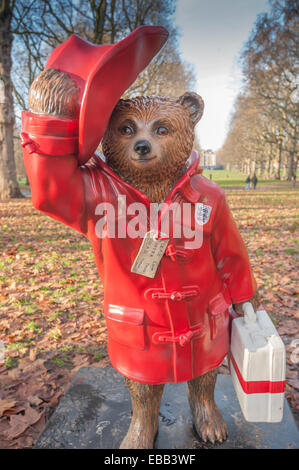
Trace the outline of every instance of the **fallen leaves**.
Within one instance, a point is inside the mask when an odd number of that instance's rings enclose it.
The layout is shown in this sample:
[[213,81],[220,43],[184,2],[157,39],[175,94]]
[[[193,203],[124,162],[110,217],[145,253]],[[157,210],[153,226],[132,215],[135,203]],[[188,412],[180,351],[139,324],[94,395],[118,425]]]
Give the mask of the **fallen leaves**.
[[[294,191],[271,191],[253,195],[237,195],[230,193],[229,197],[234,216],[247,246],[253,270],[258,283],[263,305],[271,316],[286,346],[287,360],[286,379],[287,377],[286,396],[299,423],[298,363],[298,353],[294,360],[294,352],[293,341],[299,338],[298,329],[299,310],[298,305],[298,261],[299,257],[298,240],[298,190]],[[246,223],[249,218],[251,223]]]
[[72,361],[72,368],[68,368],[65,363],[58,365],[55,359],[64,357],[54,351],[45,353],[43,358],[36,359],[33,363],[29,356],[20,360],[18,367],[10,370],[3,371],[1,375],[0,404],[0,448],[18,448],[31,447],[37,439],[44,427],[47,420],[55,409],[70,383],[80,367],[90,365],[95,362],[92,355],[80,353],[74,354]]
[[33,209],[30,200],[15,200],[0,206],[4,231],[0,231],[0,245],[2,249],[0,259],[0,338],[5,344],[5,361],[0,366],[0,448],[16,448],[31,447],[37,439],[47,420],[57,405],[79,367],[105,362],[106,352],[106,328],[102,312],[103,294],[93,258],[92,250],[85,238],[70,229],[43,216]]
[[11,398],[8,398],[0,400],[0,417],[1,417],[5,414],[3,413],[12,409],[15,409],[16,402],[15,399]]
[[39,413],[29,405],[25,409],[23,414],[16,414],[11,416],[10,421],[10,425],[7,431],[4,435],[8,440],[14,439],[22,435],[27,429],[29,427],[38,422],[42,415],[42,413]]
[[292,386],[291,387],[299,391],[299,379],[297,378],[292,378],[288,379],[288,384]]

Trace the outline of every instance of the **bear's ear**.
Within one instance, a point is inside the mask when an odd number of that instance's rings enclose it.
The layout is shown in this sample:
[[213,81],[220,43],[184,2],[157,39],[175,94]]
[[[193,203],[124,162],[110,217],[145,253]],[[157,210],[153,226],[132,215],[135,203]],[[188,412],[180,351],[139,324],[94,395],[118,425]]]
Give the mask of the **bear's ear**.
[[189,111],[190,117],[194,125],[201,119],[203,112],[204,108],[204,104],[203,100],[200,95],[197,94],[193,92],[186,92],[185,94],[178,98],[177,102],[181,104],[183,106]]

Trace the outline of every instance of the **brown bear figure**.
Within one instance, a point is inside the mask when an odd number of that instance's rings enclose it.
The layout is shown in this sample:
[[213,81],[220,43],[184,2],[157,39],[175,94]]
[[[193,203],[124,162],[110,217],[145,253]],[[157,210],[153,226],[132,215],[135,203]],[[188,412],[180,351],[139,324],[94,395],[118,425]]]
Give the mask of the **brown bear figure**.
[[[114,110],[102,142],[103,151],[108,165],[119,177],[143,193],[154,203],[161,203],[186,170],[186,163],[191,152],[194,139],[194,127],[203,114],[203,100],[196,93],[188,92],[176,99],[161,97],[137,97],[130,100],[120,100]],[[164,383],[148,384],[126,378],[126,383],[130,392],[133,412],[129,430],[122,443],[120,448],[152,448],[158,429],[158,420],[160,404]],[[74,84],[67,74],[53,69],[46,69],[32,84],[29,97],[30,111],[34,113],[58,115],[64,117],[76,116],[78,112],[76,101],[78,93]],[[227,433],[226,425],[214,401],[214,391],[217,373],[216,366],[200,376],[188,380],[188,396],[196,430],[203,441],[220,442],[226,439]],[[241,313],[242,301],[234,307]],[[258,301],[253,296],[252,302],[256,309]],[[29,173],[31,164],[28,158],[27,166]],[[50,209],[43,211],[51,215]],[[204,184],[215,184],[209,182]]]
[[[102,142],[103,150],[108,165],[125,180],[144,193],[154,203],[161,203],[179,178],[185,170],[186,162],[191,152],[194,140],[194,127],[202,116],[204,105],[202,98],[195,93],[188,92],[179,98],[175,99],[163,97],[137,97],[130,100],[120,100],[113,112],[109,125]],[[120,448],[152,448],[158,428],[158,420],[160,404],[164,385],[145,385],[126,378],[126,383],[131,395],[133,414],[129,430]],[[212,371],[199,378],[188,381],[188,396],[196,429],[204,441],[210,440],[212,442],[225,440],[227,434],[226,425],[214,401],[214,389],[216,381],[216,371]]]

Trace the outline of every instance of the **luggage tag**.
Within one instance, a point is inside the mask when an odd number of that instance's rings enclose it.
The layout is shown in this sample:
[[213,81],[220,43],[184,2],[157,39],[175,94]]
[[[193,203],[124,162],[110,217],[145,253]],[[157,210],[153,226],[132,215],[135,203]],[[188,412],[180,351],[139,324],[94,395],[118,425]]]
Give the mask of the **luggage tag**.
[[158,267],[161,260],[163,256],[169,241],[164,234],[161,234],[162,238],[157,239],[156,236],[157,233],[154,229],[146,233],[140,248],[137,255],[131,268],[131,272],[145,276],[150,278],[154,278]]

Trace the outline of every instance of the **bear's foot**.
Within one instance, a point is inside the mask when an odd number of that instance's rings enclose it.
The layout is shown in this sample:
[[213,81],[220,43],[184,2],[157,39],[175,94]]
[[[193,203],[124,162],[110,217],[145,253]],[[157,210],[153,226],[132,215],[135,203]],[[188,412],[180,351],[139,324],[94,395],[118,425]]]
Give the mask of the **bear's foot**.
[[213,370],[193,380],[188,381],[188,396],[190,407],[192,414],[195,428],[201,439],[205,442],[209,441],[214,444],[216,442],[223,442],[227,437],[227,426],[214,400],[214,392],[217,375],[217,370]]
[[194,425],[198,435],[205,442],[210,442],[214,444],[216,442],[222,442],[226,440],[227,436],[227,427],[225,422],[218,408],[215,403],[203,404],[198,404],[191,408],[193,417]]
[[155,440],[158,430],[158,426],[154,429],[150,428],[147,423],[135,421],[132,420],[128,431],[120,446],[120,449],[153,449]]
[[132,406],[132,417],[128,432],[120,445],[120,449],[152,449],[154,446],[154,442],[158,429],[159,408],[163,391],[164,385],[150,385],[136,382],[127,378],[124,379],[130,393]]

